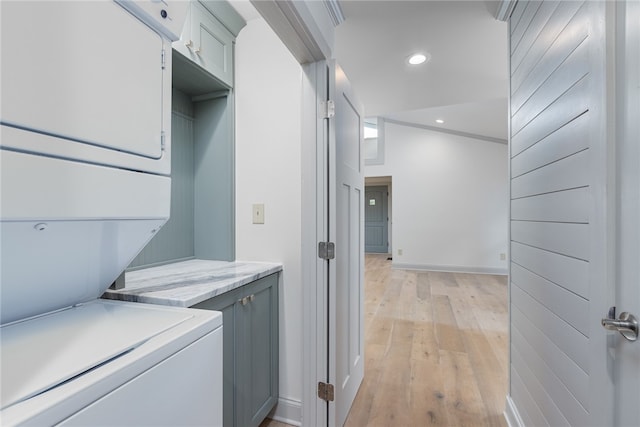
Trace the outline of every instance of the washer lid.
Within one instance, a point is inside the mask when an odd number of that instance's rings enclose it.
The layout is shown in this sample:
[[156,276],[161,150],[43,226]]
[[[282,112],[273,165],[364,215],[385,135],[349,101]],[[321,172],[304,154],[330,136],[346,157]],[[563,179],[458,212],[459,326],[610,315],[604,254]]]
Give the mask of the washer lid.
[[189,310],[179,311],[136,304],[97,301],[8,325],[0,328],[0,368],[2,376],[0,408],[2,409],[46,391],[99,365],[109,362],[130,351],[155,336],[193,317]]

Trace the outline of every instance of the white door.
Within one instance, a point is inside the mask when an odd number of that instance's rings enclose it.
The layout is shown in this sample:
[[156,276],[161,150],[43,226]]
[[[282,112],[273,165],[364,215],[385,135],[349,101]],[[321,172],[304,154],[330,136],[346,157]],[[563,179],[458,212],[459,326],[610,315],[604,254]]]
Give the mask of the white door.
[[363,142],[363,108],[352,92],[349,82],[341,68],[336,65],[331,69],[330,92],[335,104],[335,116],[332,120],[333,127],[330,131],[329,166],[329,240],[335,242],[335,259],[330,262],[329,279],[329,341],[329,380],[335,391],[334,402],[329,403],[328,425],[343,426],[364,375],[363,285],[364,281],[364,180],[362,148]]
[[[617,284],[616,305],[618,312],[626,311],[640,317],[640,142],[640,1],[629,1],[623,4],[618,4],[618,34],[621,46],[618,65],[617,107],[620,114],[618,125],[618,157],[617,172],[618,188],[617,195],[619,215],[617,237]],[[620,426],[640,425],[640,341],[630,342],[615,333],[612,338],[615,342],[615,396],[614,403],[615,425]]]

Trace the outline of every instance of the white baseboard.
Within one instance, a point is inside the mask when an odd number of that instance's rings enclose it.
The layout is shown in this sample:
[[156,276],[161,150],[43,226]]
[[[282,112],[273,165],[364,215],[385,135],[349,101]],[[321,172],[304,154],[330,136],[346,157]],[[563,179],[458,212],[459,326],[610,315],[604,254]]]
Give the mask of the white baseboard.
[[506,401],[504,416],[507,423],[509,427],[524,427],[524,424],[514,403],[510,396],[507,396]]
[[446,266],[438,265],[412,264],[392,262],[392,268],[410,270],[430,271],[447,272],[452,272],[481,274],[502,275],[507,275],[508,273],[507,268],[481,267],[458,266],[444,265]]
[[295,426],[302,426],[302,406],[301,401],[292,400],[283,398],[279,398],[277,404],[268,417],[274,420]]

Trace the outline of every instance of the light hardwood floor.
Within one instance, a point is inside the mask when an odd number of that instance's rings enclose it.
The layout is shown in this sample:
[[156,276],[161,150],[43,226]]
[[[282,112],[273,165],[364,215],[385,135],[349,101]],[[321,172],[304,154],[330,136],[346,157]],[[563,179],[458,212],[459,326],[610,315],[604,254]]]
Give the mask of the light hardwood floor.
[[[367,254],[365,264],[365,376],[345,425],[349,427],[376,426],[506,426],[503,414],[507,388],[508,344],[507,281],[505,276],[413,271],[391,269],[391,264],[386,255]],[[268,420],[260,427],[281,427],[286,425]]]

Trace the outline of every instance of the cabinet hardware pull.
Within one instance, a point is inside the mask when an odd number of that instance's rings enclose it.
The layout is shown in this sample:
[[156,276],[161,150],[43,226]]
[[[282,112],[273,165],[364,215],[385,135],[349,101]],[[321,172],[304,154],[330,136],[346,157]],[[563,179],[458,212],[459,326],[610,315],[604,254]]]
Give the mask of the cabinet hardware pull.
[[194,52],[198,55],[200,55],[202,50],[202,48],[200,47],[194,50]]
[[185,46],[190,49],[193,47],[193,41],[191,40],[187,40],[189,41],[185,42]]
[[253,294],[249,296],[249,300],[252,302],[254,301],[255,297],[255,295]]

